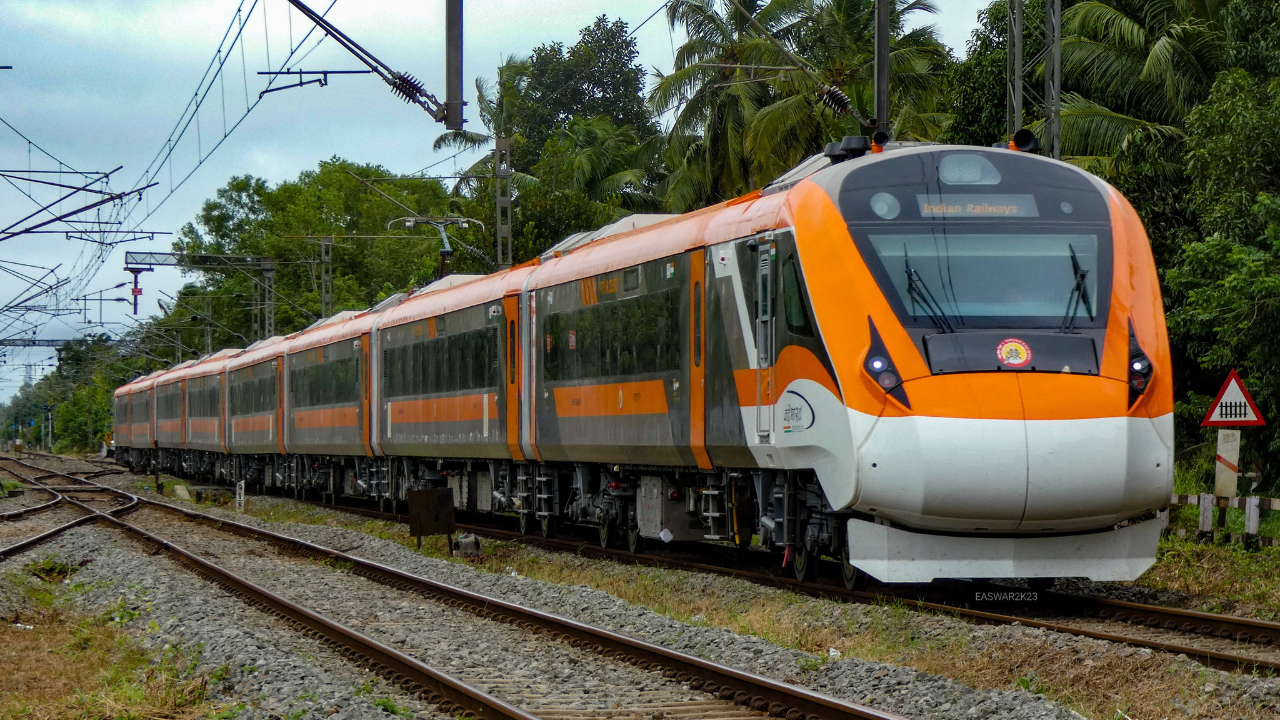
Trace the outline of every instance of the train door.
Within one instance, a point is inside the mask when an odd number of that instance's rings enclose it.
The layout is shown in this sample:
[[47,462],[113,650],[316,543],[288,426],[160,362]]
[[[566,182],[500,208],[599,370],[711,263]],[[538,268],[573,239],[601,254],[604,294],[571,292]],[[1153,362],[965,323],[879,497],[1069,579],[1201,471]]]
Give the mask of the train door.
[[773,434],[774,356],[774,298],[776,283],[774,267],[776,256],[776,245],[771,234],[766,234],[754,242],[757,256],[755,284],[756,288],[756,301],[755,305],[757,377],[756,426],[759,442],[763,444],[771,443]]
[[504,297],[503,303],[505,324],[506,367],[504,373],[505,389],[505,423],[507,444],[513,459],[522,461],[525,457],[520,448],[520,398],[522,374],[521,370],[519,320],[520,298],[517,292]]
[[690,445],[699,468],[705,470],[713,468],[706,447],[706,311],[706,251],[698,250],[690,255],[690,311],[689,324],[690,328],[689,381]]
[[276,376],[276,438],[281,455],[286,454],[285,436],[284,435],[286,427],[285,416],[285,403],[286,399],[285,386],[285,355],[281,354],[277,359],[272,360],[272,366],[275,370]]

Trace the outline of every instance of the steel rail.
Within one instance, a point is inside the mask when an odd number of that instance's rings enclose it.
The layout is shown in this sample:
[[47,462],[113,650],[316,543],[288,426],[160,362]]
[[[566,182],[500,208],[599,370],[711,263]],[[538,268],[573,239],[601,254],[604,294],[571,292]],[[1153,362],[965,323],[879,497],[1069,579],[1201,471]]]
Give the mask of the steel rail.
[[[600,547],[592,542],[563,539],[549,539],[481,525],[458,524],[459,529],[493,538],[633,564],[689,570],[731,577],[816,597],[875,605],[889,598],[918,610],[958,616],[980,624],[1005,625],[1016,624],[1185,655],[1209,666],[1230,671],[1254,668],[1280,671],[1280,662],[1185,645],[1094,630],[1028,616],[979,610],[956,604],[926,601],[903,595],[848,590],[839,586],[820,583],[804,583],[787,577],[673,558],[630,553],[625,550]],[[1280,643],[1280,624],[1248,618],[1237,618],[1194,611],[1076,595],[1049,593],[1053,604],[1045,606],[1067,613],[1090,615],[1101,619],[1125,621],[1185,633],[1210,634],[1218,637],[1267,644]],[[362,508],[305,500],[310,503],[341,511],[406,524],[406,516]]]
[[[391,567],[299,539],[151,499],[132,496],[145,506],[160,508],[249,538],[258,538],[308,555],[349,563],[353,573],[399,589],[417,592],[445,605],[466,610],[487,619],[508,623],[525,630],[545,630],[552,638],[646,670],[660,671],[664,676],[725,700],[773,715],[798,720],[902,720],[901,716],[832,698],[807,689],[720,664],[555,615],[483,595],[451,585],[407,573]],[[192,554],[121,520],[109,520],[185,558]],[[198,559],[198,568],[211,573],[208,561]],[[246,594],[256,600],[260,600],[253,591]],[[68,502],[87,508],[72,499]],[[255,591],[271,594],[259,587]]]
[[[107,522],[158,546],[198,574],[261,606],[312,636],[337,646],[346,654],[360,655],[381,674],[404,690],[418,693],[444,713],[459,712],[465,717],[514,720],[539,720],[532,715],[377,641],[296,604],[228,571],[197,555],[116,517],[115,514],[136,509],[144,502],[181,512],[181,508],[149,500],[72,475],[55,471],[53,475],[79,481],[129,499],[126,505],[103,512],[73,498],[65,498],[66,502],[84,511],[85,515],[69,523],[0,550],[0,557],[6,557],[38,545],[74,527],[91,522]],[[38,471],[45,470],[20,461],[4,458]]]
[[[52,509],[60,504],[63,500],[63,496],[55,490],[51,488],[41,487],[36,487],[37,490],[53,494],[53,500],[46,503],[41,504],[3,513],[0,513],[0,522],[4,522],[43,512]],[[22,477],[14,474],[15,477]]]
[[301,629],[306,633],[360,656],[377,668],[378,673],[404,690],[421,695],[445,713],[459,711],[472,717],[514,720],[538,720],[536,717],[388,646],[267,590],[169,541],[111,515],[100,513],[76,500],[68,501],[95,514],[94,519],[103,520],[157,546],[203,577],[234,592]]
[[146,506],[162,508],[243,536],[262,539],[316,557],[350,563],[351,572],[399,589],[415,591],[443,604],[470,611],[487,619],[508,623],[524,629],[547,630],[552,638],[649,670],[661,670],[664,676],[732,702],[780,717],[821,719],[898,720],[900,716],[825,696],[801,687],[787,684],[562,617],[483,595],[455,586],[414,575],[385,565],[312,543],[233,521],[146,498],[139,498]]
[[98,520],[94,515],[84,515],[67,523],[4,548],[0,548],[0,559],[6,558],[37,546],[56,537],[67,530]]
[[[609,559],[631,564],[682,569],[731,577],[812,596],[875,605],[891,598],[917,610],[958,616],[980,624],[1005,625],[1014,623],[1069,634],[1186,655],[1208,666],[1230,671],[1245,669],[1280,670],[1280,662],[1175,643],[1083,628],[1066,623],[1043,620],[1023,614],[979,610],[957,604],[927,601],[902,595],[848,590],[840,586],[818,583],[807,583],[766,573],[665,557],[642,555],[615,548],[602,548],[591,542],[562,539],[550,539],[479,525],[459,524],[459,529],[498,539]],[[1280,624],[1251,618],[1238,618],[1195,611],[1108,599],[1057,593],[1046,593],[1050,600],[1045,609],[1143,625],[1188,634],[1194,633],[1267,645],[1280,643]],[[362,508],[305,500],[310,503],[341,511],[406,524],[407,516]]]

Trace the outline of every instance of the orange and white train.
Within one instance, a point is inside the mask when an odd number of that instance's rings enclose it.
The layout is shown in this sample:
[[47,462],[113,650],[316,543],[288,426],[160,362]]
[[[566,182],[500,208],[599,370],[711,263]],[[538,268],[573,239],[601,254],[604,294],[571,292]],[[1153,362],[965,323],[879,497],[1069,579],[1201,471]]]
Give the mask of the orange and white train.
[[851,588],[871,576],[887,583],[954,577],[1134,579],[1154,562],[1160,527],[1155,515],[1169,500],[1173,474],[1172,373],[1161,297],[1150,245],[1136,212],[1114,188],[1073,166],[1016,150],[929,145],[867,153],[861,138],[849,138],[750,195],[680,216],[642,215],[568,238],[534,262],[485,276],[451,276],[365,311],[341,313],[295,334],[220,353],[136,380],[116,391],[116,452],[128,464],[331,500],[344,497],[399,504],[413,488],[450,487],[460,510],[517,515],[524,530],[549,534],[565,524],[592,526],[604,544],[715,540],[777,547],[800,578],[812,577],[822,555],[838,558]]

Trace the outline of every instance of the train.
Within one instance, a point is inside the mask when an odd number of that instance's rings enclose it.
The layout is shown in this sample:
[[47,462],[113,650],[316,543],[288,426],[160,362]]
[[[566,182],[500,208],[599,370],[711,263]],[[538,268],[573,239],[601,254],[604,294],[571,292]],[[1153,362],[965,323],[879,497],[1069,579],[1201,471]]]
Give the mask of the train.
[[135,380],[115,390],[115,452],[126,466],[327,501],[358,500],[399,509],[413,489],[450,488],[459,511],[515,516],[522,531],[550,536],[571,525],[598,532],[599,542],[642,552],[647,543],[714,542],[772,549],[800,580],[813,580],[824,556],[838,561],[845,586],[971,578],[1134,580],[1153,563],[1173,480],[1173,402],[1170,352],[1154,256],[1139,216],[1118,190],[1077,167],[1019,148],[876,142],[852,135],[747,195],[681,215],[635,214],[598,230],[572,235],[528,263],[485,275],[450,275],[361,311],[341,312],[298,332],[219,352]]

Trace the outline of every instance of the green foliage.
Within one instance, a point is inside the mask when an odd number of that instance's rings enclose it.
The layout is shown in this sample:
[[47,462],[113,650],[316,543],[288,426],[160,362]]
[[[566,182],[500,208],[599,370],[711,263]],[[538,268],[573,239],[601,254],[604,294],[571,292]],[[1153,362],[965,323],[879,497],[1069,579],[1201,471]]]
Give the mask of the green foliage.
[[1227,44],[1224,60],[1224,67],[1238,67],[1256,76],[1263,77],[1272,77],[1280,75],[1280,4],[1267,0],[1232,0],[1223,11],[1222,18]]
[[[410,215],[445,215],[449,199],[439,182],[406,180],[378,182],[376,188],[394,201],[363,184],[358,178],[384,178],[392,174],[380,167],[355,164],[336,158],[273,188],[261,180],[247,176],[233,178],[212,200],[206,201],[196,221],[183,227],[174,250],[191,254],[261,255],[276,259],[276,331],[280,334],[301,329],[322,315],[319,281],[320,236],[334,236],[332,267],[335,311],[370,307],[388,287],[400,292],[429,282],[438,272],[439,234],[428,224],[409,229],[394,220]],[[156,326],[176,334],[188,349],[203,346],[201,318],[207,297],[218,326],[213,333],[213,347],[242,346],[253,340],[250,303],[257,275],[214,263],[205,264],[195,273],[200,281],[184,288]]]
[[638,50],[626,23],[620,20],[610,21],[602,14],[591,26],[582,29],[578,42],[566,49],[560,42],[543,45],[534,50],[529,60],[528,105],[517,122],[517,130],[527,141],[522,157],[512,157],[516,168],[530,168],[537,163],[542,148],[558,131],[568,127],[572,118],[606,118],[614,127],[628,127],[641,140],[657,135],[657,127],[643,100],[646,70],[637,62]]
[[[43,446],[51,437],[58,451],[97,451],[112,433],[112,393],[117,386],[139,374],[148,366],[138,358],[125,358],[109,343],[106,335],[79,339],[63,347],[59,367],[32,385],[25,385],[6,403],[0,406],[0,440],[21,438],[31,447]],[[52,408],[53,426],[47,426],[46,408]]]
[[400,716],[408,718],[413,717],[413,712],[405,708],[401,708],[390,698],[379,698],[374,701],[374,705],[386,712],[395,716]]
[[[846,135],[871,132],[852,115],[836,114],[820,102],[817,95],[825,84],[839,88],[850,97],[856,113],[864,119],[872,115],[872,0],[828,0],[805,2],[796,0],[740,1],[749,19],[730,2],[719,0],[675,0],[666,7],[669,25],[682,28],[689,39],[677,50],[673,73],[659,76],[649,95],[650,106],[659,113],[675,112],[668,136],[666,160],[671,172],[662,188],[667,209],[682,212],[740,195],[762,186],[832,140]],[[942,70],[949,58],[930,26],[906,32],[902,21],[913,12],[934,12],[930,1],[896,0],[893,11],[890,62],[890,114],[901,137],[933,136],[945,121],[937,111]],[[774,39],[786,46],[789,52],[780,49]],[[805,70],[795,65],[797,55]]]
[[983,27],[970,42],[968,57],[948,67],[945,78],[946,90],[944,106],[950,114],[950,123],[940,139],[947,143],[988,146],[1006,137],[1006,88],[992,79],[1004,78],[1007,60],[1006,50],[996,45],[994,33],[996,29],[991,27],[991,12],[998,8],[994,5],[982,14]]
[[[1189,421],[1213,395],[1226,368],[1239,368],[1266,417],[1280,417],[1280,366],[1277,362],[1275,338],[1280,335],[1280,199],[1275,196],[1280,184],[1280,145],[1273,130],[1280,121],[1280,80],[1261,81],[1238,69],[1221,74],[1208,97],[1188,118],[1186,203],[1198,220],[1197,232],[1185,234],[1187,240],[1165,276],[1172,302],[1168,317],[1172,337],[1194,363],[1205,372],[1186,385]],[[1280,449],[1280,436],[1269,428],[1254,433],[1259,442],[1245,447],[1249,465],[1272,467],[1271,457]]]
[[[1068,160],[1102,176],[1129,199],[1145,223],[1164,285],[1174,356],[1177,434],[1184,485],[1205,480],[1197,449],[1212,438],[1197,426],[1227,367],[1238,367],[1270,418],[1280,417],[1280,313],[1280,80],[1280,6],[1271,0],[1180,2],[1172,0],[1063,0],[1063,146]],[[839,87],[863,120],[872,115],[872,0],[740,0],[750,19],[725,0],[674,0],[666,8],[666,21],[688,39],[677,50],[674,70],[648,83],[627,24],[601,16],[570,44],[550,43],[504,60],[493,78],[478,78],[475,105],[483,127],[438,137],[435,148],[488,149],[497,134],[512,141],[514,261],[526,262],[573,233],[592,230],[632,212],[687,211],[749,192],[844,134],[870,132],[853,114],[835,114],[817,101],[820,85]],[[181,232],[174,248],[185,253],[262,255],[276,259],[276,332],[298,331],[320,316],[319,236],[333,236],[334,310],[359,309],[437,278],[440,237],[433,227],[393,222],[408,215],[448,215],[480,221],[450,228],[453,273],[491,273],[495,215],[491,157],[485,154],[452,189],[433,181],[379,181],[376,192],[355,178],[387,178],[388,169],[334,158],[277,186],[251,176],[232,177]],[[95,450],[111,431],[111,390],[128,379],[202,353],[208,332],[211,348],[241,347],[253,341],[253,273],[207,264],[176,297],[160,300],[161,313],[110,346],[98,338],[67,347],[58,369],[0,406],[0,438],[39,444],[56,437],[58,450]],[[986,8],[961,60],[952,58],[929,26],[906,30],[911,14],[934,11],[930,0],[895,0],[889,73],[894,137],[986,146],[1005,137],[1008,0],[996,0]],[[1039,130],[1043,3],[1024,4],[1025,124]],[[1246,432],[1243,463],[1273,484],[1280,434],[1268,428]]]

